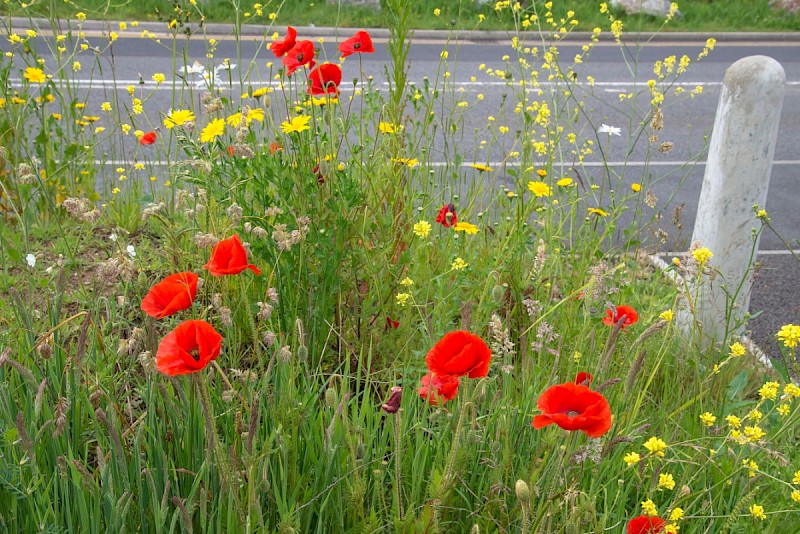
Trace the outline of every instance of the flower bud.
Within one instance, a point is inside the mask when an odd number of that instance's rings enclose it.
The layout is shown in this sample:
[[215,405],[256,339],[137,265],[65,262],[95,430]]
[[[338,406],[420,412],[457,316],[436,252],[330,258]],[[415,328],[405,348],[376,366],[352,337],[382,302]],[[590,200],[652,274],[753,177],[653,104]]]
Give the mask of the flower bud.
[[529,487],[527,483],[521,479],[516,482],[515,489],[516,495],[518,499],[523,505],[527,505],[530,501],[531,496]]
[[330,408],[335,408],[338,403],[338,396],[336,390],[332,387],[328,387],[325,392],[325,401],[326,405]]
[[498,304],[502,303],[505,297],[506,292],[506,288],[500,285],[497,285],[493,287],[491,294],[493,301]]

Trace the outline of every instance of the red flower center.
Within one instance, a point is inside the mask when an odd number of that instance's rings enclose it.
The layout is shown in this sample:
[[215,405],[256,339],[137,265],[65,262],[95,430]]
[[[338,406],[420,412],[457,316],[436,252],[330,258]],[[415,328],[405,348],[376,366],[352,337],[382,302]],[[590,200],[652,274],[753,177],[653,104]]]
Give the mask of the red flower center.
[[353,49],[356,50],[360,49],[362,45],[358,42],[353,45]]

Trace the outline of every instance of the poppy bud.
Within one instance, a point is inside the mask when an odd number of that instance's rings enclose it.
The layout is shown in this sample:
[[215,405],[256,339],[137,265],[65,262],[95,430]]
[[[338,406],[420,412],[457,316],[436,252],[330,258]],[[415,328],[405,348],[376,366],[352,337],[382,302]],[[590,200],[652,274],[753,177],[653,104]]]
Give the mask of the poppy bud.
[[386,403],[382,405],[382,409],[386,412],[390,414],[394,414],[399,410],[402,398],[402,388],[399,386],[393,386],[390,391],[390,396]]
[[497,285],[493,287],[491,295],[494,302],[498,304],[502,303],[505,297],[506,290],[502,285]]
[[470,534],[480,534],[480,528],[478,524],[476,524],[478,523],[474,524],[470,532]]
[[515,485],[515,491],[518,499],[523,505],[527,505],[530,501],[531,496],[529,487],[527,483],[522,480],[518,480]]
[[688,496],[691,494],[691,490],[689,486],[687,485],[683,485],[681,488],[680,493],[682,497]]
[[38,356],[44,360],[48,360],[51,358],[53,350],[49,343],[42,343],[37,349]]
[[335,408],[338,403],[338,396],[336,391],[333,387],[328,387],[325,392],[325,402],[327,407],[331,408]]
[[300,346],[297,350],[297,354],[298,358],[301,362],[305,362],[307,360],[308,356],[308,351],[307,347],[303,345],[304,346]]

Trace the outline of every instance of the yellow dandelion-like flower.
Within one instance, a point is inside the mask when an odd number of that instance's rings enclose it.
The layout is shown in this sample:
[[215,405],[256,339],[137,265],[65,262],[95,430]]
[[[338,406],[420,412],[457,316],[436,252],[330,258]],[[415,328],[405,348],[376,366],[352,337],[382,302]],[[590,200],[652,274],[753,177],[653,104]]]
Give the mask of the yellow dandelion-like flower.
[[229,126],[234,127],[238,127],[244,118],[242,112],[237,112],[227,117],[226,121]]
[[671,322],[673,319],[673,313],[671,309],[669,309],[664,311],[659,314],[659,319],[667,322]]
[[610,214],[609,213],[601,209],[597,208],[593,208],[589,207],[588,210],[589,214],[598,215],[596,216],[602,217],[606,217]]
[[283,121],[281,124],[281,131],[286,134],[296,133],[300,133],[304,131],[310,130],[309,124],[311,117],[306,115],[300,115],[293,118],[289,121]]
[[560,187],[565,187],[570,186],[573,182],[573,180],[568,177],[567,177],[559,179],[556,183],[556,185]]
[[781,328],[776,335],[783,343],[786,348],[795,348],[800,342],[800,326],[792,324],[788,324],[781,327]]
[[405,165],[410,168],[413,168],[419,165],[419,160],[416,158],[392,158],[392,162],[400,164]]
[[415,235],[421,238],[427,237],[430,232],[432,227],[430,223],[426,221],[420,221],[413,225],[413,231]]
[[665,457],[665,452],[667,445],[664,441],[659,438],[655,437],[651,437],[644,443],[644,447],[648,450],[650,454],[656,456],[661,457]]
[[393,134],[398,132],[403,129],[403,125],[396,125],[392,123],[381,121],[378,126],[380,132],[386,134]]
[[713,426],[716,421],[716,416],[715,416],[709,412],[702,413],[699,417],[702,423],[708,427],[709,427]]
[[642,188],[641,184],[637,183],[632,183],[631,186],[630,185],[632,191],[636,193],[640,192]]
[[548,197],[552,195],[552,190],[550,186],[543,182],[537,181],[529,181],[528,184],[528,189],[537,197]]
[[490,172],[493,170],[490,166],[481,164],[474,163],[470,163],[469,166],[479,171],[484,172]]
[[794,502],[799,503],[800,503],[800,491],[796,490],[793,490],[791,494],[791,498]]
[[30,83],[41,84],[46,81],[46,76],[42,69],[34,67],[27,67],[23,73],[23,77]]
[[163,121],[164,126],[168,129],[172,129],[176,126],[182,126],[189,122],[195,121],[197,119],[191,110],[175,110],[165,117]]
[[166,79],[166,76],[162,73],[154,73],[152,76],[152,80],[156,82],[158,84],[164,83]]
[[258,122],[263,122],[265,117],[265,113],[263,108],[253,108],[248,111],[246,118],[248,123],[254,120]]
[[800,471],[796,471],[793,476],[792,483],[792,484],[796,485],[800,485]]
[[469,235],[477,234],[479,230],[477,226],[473,224],[466,222],[458,222],[453,226],[453,230],[458,231],[462,231]]
[[201,134],[200,141],[204,143],[209,143],[214,141],[215,139],[223,134],[225,129],[225,123],[224,119],[219,118],[212,121],[202,130]]

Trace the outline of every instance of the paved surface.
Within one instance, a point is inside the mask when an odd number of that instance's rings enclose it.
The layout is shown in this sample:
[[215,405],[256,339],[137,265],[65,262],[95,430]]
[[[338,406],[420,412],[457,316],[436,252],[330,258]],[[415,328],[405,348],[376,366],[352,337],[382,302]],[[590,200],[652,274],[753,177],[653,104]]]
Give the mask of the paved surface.
[[[781,239],[769,231],[762,235],[759,273],[751,302],[751,313],[762,313],[751,325],[753,338],[767,353],[776,354],[774,334],[783,323],[800,323],[800,262],[786,253],[786,244],[800,250],[800,153],[796,148],[800,143],[800,34],[737,34],[718,36],[717,49],[700,63],[690,66],[679,82],[688,91],[702,85],[703,94],[675,99],[664,111],[664,127],[659,139],[674,142],[675,148],[668,154],[654,153],[644,138],[628,142],[629,133],[639,126],[627,118],[629,112],[644,118],[649,108],[649,97],[635,98],[621,105],[618,94],[639,91],[651,76],[653,62],[672,54],[696,58],[706,39],[687,34],[662,34],[644,46],[630,41],[624,48],[605,40],[596,47],[589,60],[576,68],[581,81],[590,75],[597,79],[593,88],[580,81],[575,87],[591,110],[592,122],[579,118],[575,128],[586,138],[594,135],[590,127],[605,123],[623,128],[623,137],[596,137],[610,162],[610,176],[603,178],[603,168],[598,162],[583,169],[587,180],[611,179],[619,191],[627,191],[631,182],[645,182],[658,197],[663,228],[669,235],[661,250],[683,250],[688,246],[703,174],[705,150],[704,136],[710,133],[725,70],[737,59],[758,53],[776,58],[786,70],[787,85],[767,207]],[[486,75],[478,66],[514,71],[501,57],[514,54],[503,32],[462,32],[463,42],[449,42],[448,70],[452,73],[447,86],[438,85],[448,102],[467,101],[459,127],[463,137],[458,140],[458,149],[467,162],[489,163],[498,170],[499,187],[515,188],[513,174],[502,164],[510,147],[501,140],[484,150],[479,143],[501,124],[511,128],[510,140],[516,128],[524,128],[511,109],[498,112],[519,88]],[[114,54],[102,56],[103,73],[82,70],[77,80],[86,92],[91,91],[87,112],[100,115],[99,103],[106,100],[130,101],[125,88],[156,72],[173,73],[171,41],[165,39],[162,45],[135,37],[129,30],[114,44]],[[240,47],[230,37],[229,27],[214,25],[205,29],[219,38],[215,62],[227,57],[235,64],[229,93],[235,100],[242,91],[235,88],[243,80],[255,87],[272,83],[272,72],[264,65],[274,59],[264,47],[262,27],[245,28]],[[409,80],[418,87],[441,80],[440,55],[444,45],[441,32],[418,32],[410,54]],[[145,130],[160,124],[159,114],[182,103],[172,100],[173,85],[181,89],[181,99],[197,101],[203,90],[193,88],[194,76],[185,81],[177,76],[149,98],[145,109],[151,112],[137,127]],[[384,69],[389,59],[385,47],[377,44],[377,53],[346,62],[344,78],[374,76],[377,89],[386,90]],[[205,61],[206,46],[202,39],[179,40],[179,65]],[[336,59],[335,31],[323,28],[299,29],[299,37],[325,37],[320,56]],[[453,148],[439,139],[424,154],[433,169],[453,160]],[[577,34],[559,46],[562,62],[569,62],[588,38]],[[86,26],[91,43],[102,47],[104,24]],[[672,212],[678,206],[683,206],[682,230],[672,225]],[[122,145],[128,159],[137,158],[137,144]],[[286,118],[276,97],[272,109],[278,121]],[[562,172],[570,174],[571,157],[564,156]],[[375,31],[376,41],[385,40],[385,32]],[[163,25],[153,25],[151,31],[162,31]],[[339,35],[348,36],[353,32],[339,29]],[[152,87],[146,82],[145,93]]]

